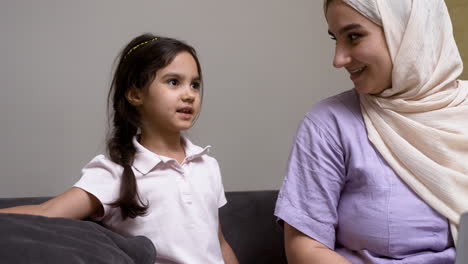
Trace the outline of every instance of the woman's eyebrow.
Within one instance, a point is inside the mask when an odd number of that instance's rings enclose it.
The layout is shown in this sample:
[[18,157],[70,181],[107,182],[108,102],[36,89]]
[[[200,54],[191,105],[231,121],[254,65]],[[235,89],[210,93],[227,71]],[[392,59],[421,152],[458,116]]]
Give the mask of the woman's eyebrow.
[[[346,32],[357,28],[361,28],[363,26],[361,25],[356,23],[352,23],[352,24],[347,25],[343,27],[339,30],[339,33],[340,35],[346,33]],[[334,36],[334,34],[329,30],[328,29],[328,33],[330,36]]]
[[361,25],[356,23],[352,23],[352,24],[347,25],[343,27],[339,30],[339,33],[342,34],[346,32],[357,28],[361,28],[363,26]]

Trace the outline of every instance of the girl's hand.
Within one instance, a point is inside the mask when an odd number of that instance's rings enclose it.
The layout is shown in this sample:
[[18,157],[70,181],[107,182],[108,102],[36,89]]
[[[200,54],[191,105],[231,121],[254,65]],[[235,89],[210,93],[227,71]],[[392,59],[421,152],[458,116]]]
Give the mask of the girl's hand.
[[222,232],[220,223],[219,222],[218,235],[218,236],[224,261],[227,264],[239,264],[238,260],[235,254],[230,246],[227,241],[226,241]]

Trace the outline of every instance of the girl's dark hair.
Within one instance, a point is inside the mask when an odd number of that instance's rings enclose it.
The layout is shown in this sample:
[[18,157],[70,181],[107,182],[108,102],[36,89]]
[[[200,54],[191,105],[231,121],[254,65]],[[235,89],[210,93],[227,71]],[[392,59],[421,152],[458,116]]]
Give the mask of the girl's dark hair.
[[149,206],[148,202],[144,203],[139,195],[135,176],[131,168],[133,163],[136,150],[132,140],[141,124],[140,116],[136,108],[127,101],[127,94],[130,89],[147,89],[155,77],[157,72],[171,63],[176,56],[181,52],[187,52],[193,56],[197,65],[200,80],[202,80],[201,68],[194,48],[183,42],[175,39],[158,36],[147,33],[132,39],[121,52],[117,58],[118,62],[110,88],[107,101],[108,111],[109,123],[110,127],[106,147],[111,160],[124,168],[121,180],[120,193],[120,197],[109,205],[120,208],[123,219],[145,215]]

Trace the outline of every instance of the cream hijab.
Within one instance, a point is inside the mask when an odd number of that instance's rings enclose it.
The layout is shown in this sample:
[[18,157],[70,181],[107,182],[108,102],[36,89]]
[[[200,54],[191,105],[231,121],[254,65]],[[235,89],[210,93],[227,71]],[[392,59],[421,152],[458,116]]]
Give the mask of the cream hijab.
[[454,240],[456,241],[460,215],[468,209],[468,82],[457,81],[464,68],[453,35],[451,21],[444,0],[342,0],[347,4],[383,28],[391,57],[393,62],[392,87],[377,95],[360,95],[361,108],[370,141],[393,169],[424,201],[441,214],[449,219]]

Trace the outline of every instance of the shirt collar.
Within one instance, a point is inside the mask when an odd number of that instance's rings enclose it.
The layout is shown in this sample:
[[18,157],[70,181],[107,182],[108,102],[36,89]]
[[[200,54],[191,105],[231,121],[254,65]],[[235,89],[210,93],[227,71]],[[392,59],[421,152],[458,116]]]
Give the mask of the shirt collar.
[[[165,163],[174,160],[174,159],[165,156],[159,155],[149,150],[139,143],[137,139],[138,136],[133,136],[133,143],[136,149],[136,151],[133,163],[133,167],[137,170],[144,175],[151,171],[151,170],[161,162]],[[186,156],[184,162],[189,162],[203,155],[208,153],[211,146],[207,146],[203,148],[198,146],[194,144],[186,137],[181,137],[185,144],[184,145]]]

